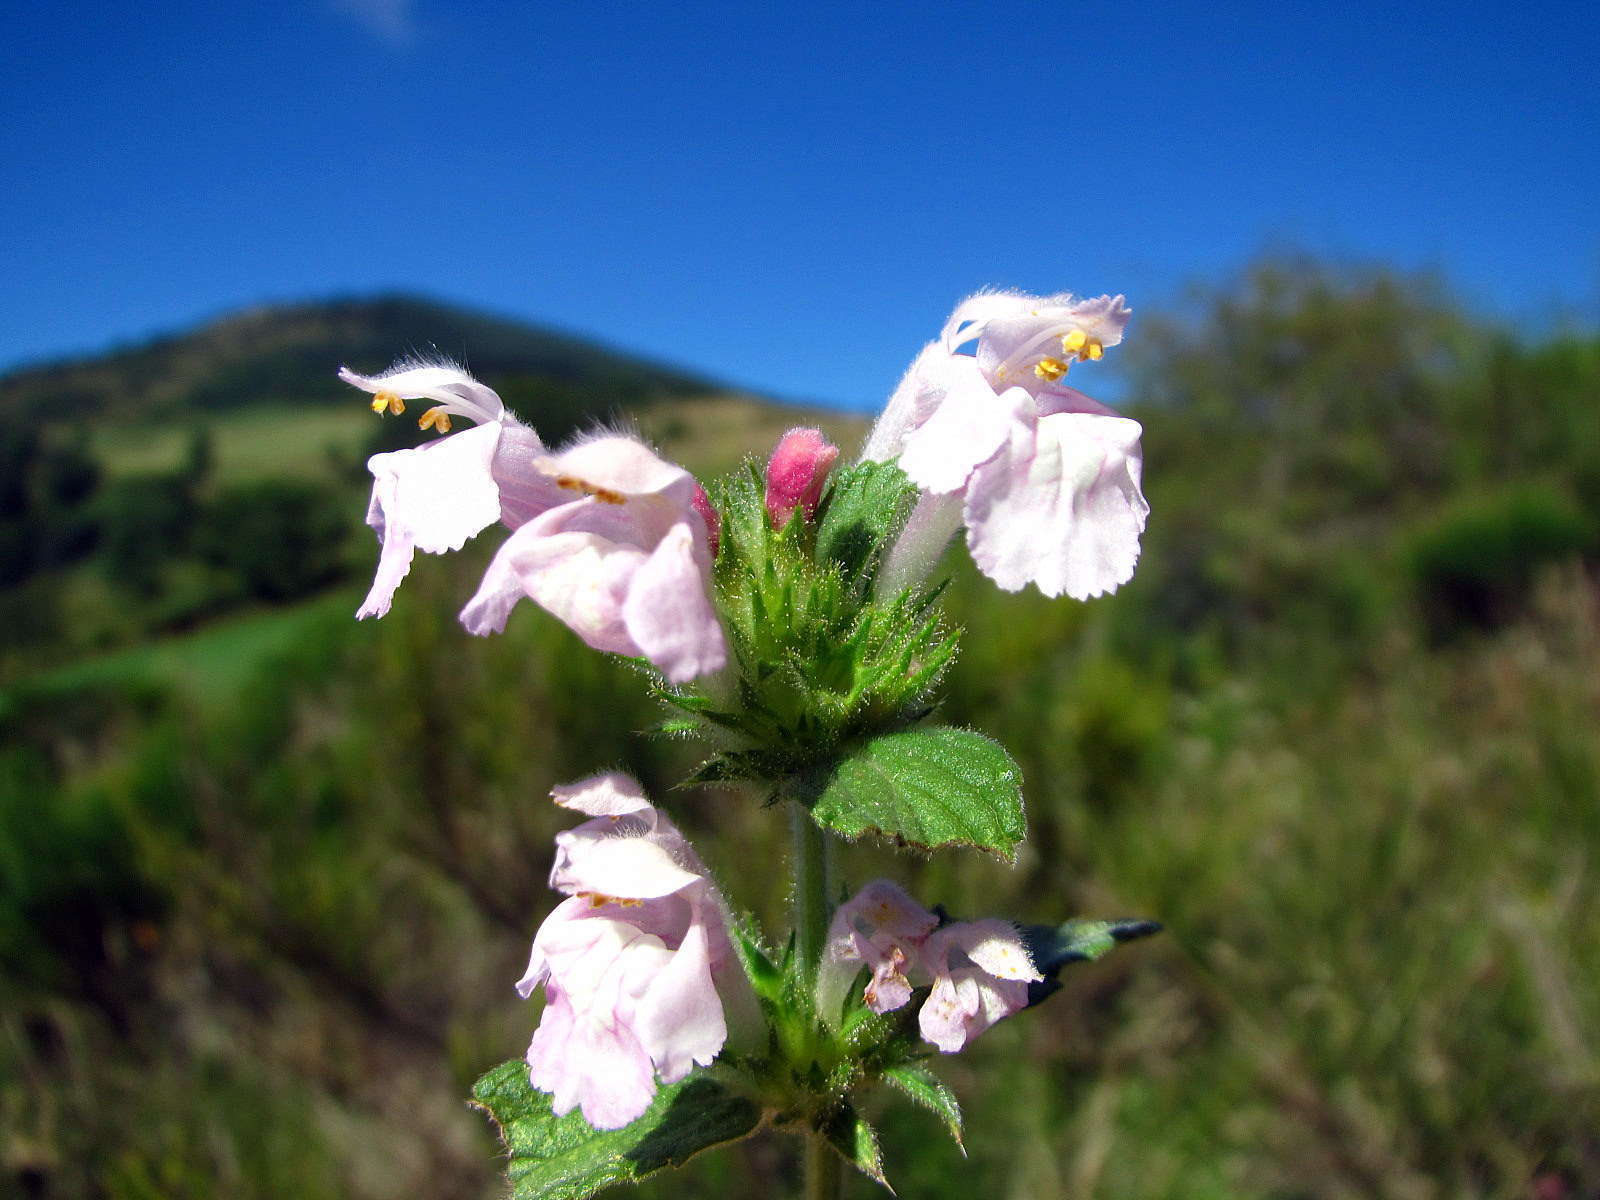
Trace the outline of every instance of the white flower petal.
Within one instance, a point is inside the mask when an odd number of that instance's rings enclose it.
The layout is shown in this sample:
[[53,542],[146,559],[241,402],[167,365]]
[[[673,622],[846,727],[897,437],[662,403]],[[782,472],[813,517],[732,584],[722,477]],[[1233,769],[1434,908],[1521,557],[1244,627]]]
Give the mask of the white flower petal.
[[945,366],[950,356],[940,343],[929,343],[919,354],[900,381],[870,433],[861,455],[862,461],[890,462],[901,454],[907,435],[931,416],[942,397],[942,391],[932,383]]
[[550,794],[557,804],[592,817],[617,817],[654,809],[637,780],[621,772],[606,772],[573,783],[555,786]]
[[919,427],[909,433],[898,462],[909,478],[923,488],[934,493],[946,493],[962,488],[974,469],[997,451],[1007,438],[1016,395],[997,396],[982,376],[971,356],[951,356],[939,380],[943,392],[934,413]]
[[557,836],[558,845],[567,852],[564,858],[558,855],[558,871],[552,874],[551,886],[568,894],[587,893],[629,899],[649,899],[669,895],[702,880],[702,876],[681,867],[663,847],[645,837],[611,837],[567,839],[565,833]]
[[562,488],[537,465],[549,456],[536,431],[508,419],[501,423],[502,435],[492,463],[493,475],[500,494],[500,519],[509,529],[514,530],[550,509],[571,502],[574,498],[573,492]]
[[682,503],[687,506],[694,479],[681,467],[662,459],[636,438],[612,435],[587,439],[544,459],[540,466],[548,475],[571,480],[571,486],[607,489],[626,497],[645,496],[667,492],[683,491]]
[[1036,970],[1018,929],[1010,922],[995,917],[949,925],[941,932],[949,944],[959,947],[973,963],[989,974],[1003,980],[1039,981],[1044,977]]
[[1018,591],[1031,581],[1047,596],[1069,595],[1082,600],[1113,590],[1132,576],[1148,509],[1140,490],[1139,424],[1131,419],[1082,413],[1055,413],[1031,422],[1018,418],[1000,452],[974,472],[967,491],[965,507],[969,548],[979,568],[1005,590]]
[[699,913],[700,897],[693,898],[695,914],[676,952],[666,966],[653,978],[637,1005],[634,1027],[640,1041],[652,1059],[663,1082],[671,1085],[688,1075],[695,1065],[710,1065],[727,1039],[726,1018],[712,977],[707,926]]
[[372,456],[367,465],[375,478],[368,520],[378,530],[384,546],[373,587],[358,616],[382,615],[388,610],[395,589],[408,570],[414,548],[435,554],[460,549],[466,541],[500,518],[500,496],[491,469],[502,428],[494,422],[419,447]]
[[987,323],[996,318],[1013,315],[1026,311],[1039,298],[1017,291],[991,291],[974,294],[958,304],[941,332],[940,341],[948,351],[953,352],[960,346],[981,335]]
[[642,653],[628,634],[621,612],[632,575],[647,556],[640,549],[585,532],[543,534],[546,518],[559,515],[557,509],[519,528],[496,553],[477,592],[460,614],[462,622],[472,634],[501,631],[513,605],[526,595],[563,621],[592,648],[627,655]]
[[632,576],[620,614],[631,641],[673,682],[678,683],[722,669],[728,659],[724,635],[708,594],[709,562],[702,544],[697,545],[694,528],[687,521],[676,523]]

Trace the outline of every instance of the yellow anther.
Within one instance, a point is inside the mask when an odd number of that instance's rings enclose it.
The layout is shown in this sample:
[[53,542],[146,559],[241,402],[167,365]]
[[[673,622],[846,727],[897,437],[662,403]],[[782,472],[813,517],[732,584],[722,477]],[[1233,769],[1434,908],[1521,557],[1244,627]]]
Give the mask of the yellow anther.
[[554,478],[557,486],[565,489],[579,491],[585,495],[592,496],[603,503],[619,506],[625,502],[625,496],[615,490],[596,485],[571,475],[559,475]]
[[435,407],[424,412],[418,422],[419,428],[425,430],[433,428],[442,434],[450,433],[451,425],[449,414],[441,407]]
[[1041,360],[1034,368],[1035,375],[1048,382],[1055,382],[1067,373],[1069,364],[1058,359],[1048,357]]
[[405,410],[405,404],[401,397],[394,393],[385,391],[381,391],[374,394],[371,404],[372,411],[381,415],[386,411],[394,415],[401,415]]
[[1064,351],[1070,354],[1075,354],[1083,348],[1088,339],[1084,331],[1080,329],[1075,329],[1063,336],[1061,340]]
[[1102,359],[1103,355],[1103,344],[1096,340],[1088,342],[1083,356],[1093,361],[1098,361]]

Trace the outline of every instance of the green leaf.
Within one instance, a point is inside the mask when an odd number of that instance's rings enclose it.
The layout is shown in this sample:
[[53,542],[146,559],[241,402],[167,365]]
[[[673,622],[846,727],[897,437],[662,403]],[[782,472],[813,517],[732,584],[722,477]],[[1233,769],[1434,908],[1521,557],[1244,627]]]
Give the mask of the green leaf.
[[899,532],[917,489],[895,463],[863,462],[835,471],[819,511],[815,553],[816,562],[833,561],[841,567],[847,579],[857,580],[858,590],[865,592],[888,541]]
[[845,1160],[893,1194],[894,1190],[884,1174],[881,1147],[875,1130],[849,1103],[845,1103],[829,1117],[820,1129],[831,1145]]
[[1157,933],[1163,928],[1158,922],[1144,919],[1119,919],[1103,920],[1073,919],[1056,926],[1040,925],[1023,925],[1021,930],[1035,966],[1046,979],[1029,985],[1029,1005],[1038,1003],[1062,987],[1058,977],[1061,970],[1072,963],[1097,960],[1121,943]]
[[613,1184],[637,1182],[664,1169],[681,1164],[700,1151],[748,1136],[760,1121],[760,1108],[702,1073],[676,1084],[661,1087],[649,1109],[636,1121],[620,1130],[598,1131],[586,1123],[579,1111],[558,1118],[551,1112],[549,1096],[530,1087],[526,1063],[512,1060],[486,1073],[473,1088],[473,1100],[494,1119],[510,1157],[507,1169],[512,1200],[582,1200]]
[[963,1123],[959,1105],[953,1093],[925,1067],[914,1063],[907,1063],[888,1068],[882,1072],[883,1080],[918,1104],[929,1109],[942,1119],[964,1156]]
[[1026,830],[1020,786],[1020,769],[998,743],[977,733],[952,727],[916,728],[871,739],[836,764],[809,804],[816,822],[850,839],[871,832],[923,849],[963,844],[992,851],[1010,860]]

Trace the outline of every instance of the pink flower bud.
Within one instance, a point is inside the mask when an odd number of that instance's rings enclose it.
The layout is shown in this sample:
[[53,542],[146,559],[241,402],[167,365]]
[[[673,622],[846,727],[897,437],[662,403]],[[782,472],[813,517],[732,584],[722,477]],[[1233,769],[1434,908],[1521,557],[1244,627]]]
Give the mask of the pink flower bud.
[[807,519],[813,517],[827,476],[839,454],[838,448],[826,440],[820,430],[813,428],[794,428],[781,438],[768,463],[765,501],[767,510],[774,526],[780,528],[787,522],[796,508],[802,508]]

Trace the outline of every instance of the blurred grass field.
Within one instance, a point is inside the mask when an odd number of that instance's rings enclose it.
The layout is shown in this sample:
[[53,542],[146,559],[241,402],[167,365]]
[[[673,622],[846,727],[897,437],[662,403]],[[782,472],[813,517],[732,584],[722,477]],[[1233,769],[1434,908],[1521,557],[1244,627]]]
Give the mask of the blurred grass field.
[[[330,473],[330,462],[356,458],[371,439],[371,414],[359,405],[328,407],[286,401],[236,412],[206,423],[213,436],[217,474],[231,482],[288,478],[322,478]],[[175,421],[107,425],[91,432],[90,449],[112,478],[177,470],[183,465],[192,437],[192,427]]]
[[[1001,738],[1023,767],[1032,833],[1015,868],[975,854],[925,857],[860,845],[842,855],[851,882],[888,874],[959,915],[1154,915],[1167,931],[1067,975],[1067,990],[937,1066],[968,1112],[967,1160],[923,1112],[882,1105],[889,1174],[902,1197],[1558,1199],[1600,1195],[1600,606],[1598,595],[1600,340],[1572,336],[1519,345],[1412,281],[1340,276],[1293,264],[1265,267],[1193,315],[1139,326],[1135,370],[1153,520],[1139,576],[1114,597],[1085,605],[999,594],[952,553],[951,616],[968,630],[943,717]],[[570,822],[545,799],[550,785],[611,765],[635,772],[679,819],[730,892],[777,926],[784,919],[782,823],[738,790],[670,790],[693,762],[692,747],[640,735],[657,718],[630,668],[595,654],[529,604],[499,639],[469,639],[453,621],[495,539],[448,560],[420,560],[386,620],[349,620],[375,547],[353,536],[342,582],[289,602],[242,599],[193,625],[150,637],[129,600],[125,641],[12,672],[0,694],[0,1172],[20,1196],[481,1198],[500,1194],[489,1132],[462,1100],[477,1073],[524,1050],[538,1011],[511,991],[552,895],[544,886],[552,833]],[[708,472],[770,445],[791,414],[733,398],[649,407],[637,419],[668,453]],[[796,1166],[784,1141],[764,1136],[643,1190],[655,1197],[786,1195]],[[291,457],[242,411],[218,419],[214,468],[230,485],[253,437],[288,471]],[[170,469],[184,458],[130,462],[120,434],[95,444],[112,473]],[[360,483],[329,471],[349,524],[360,519]],[[843,419],[829,431],[852,447],[861,427]]]

